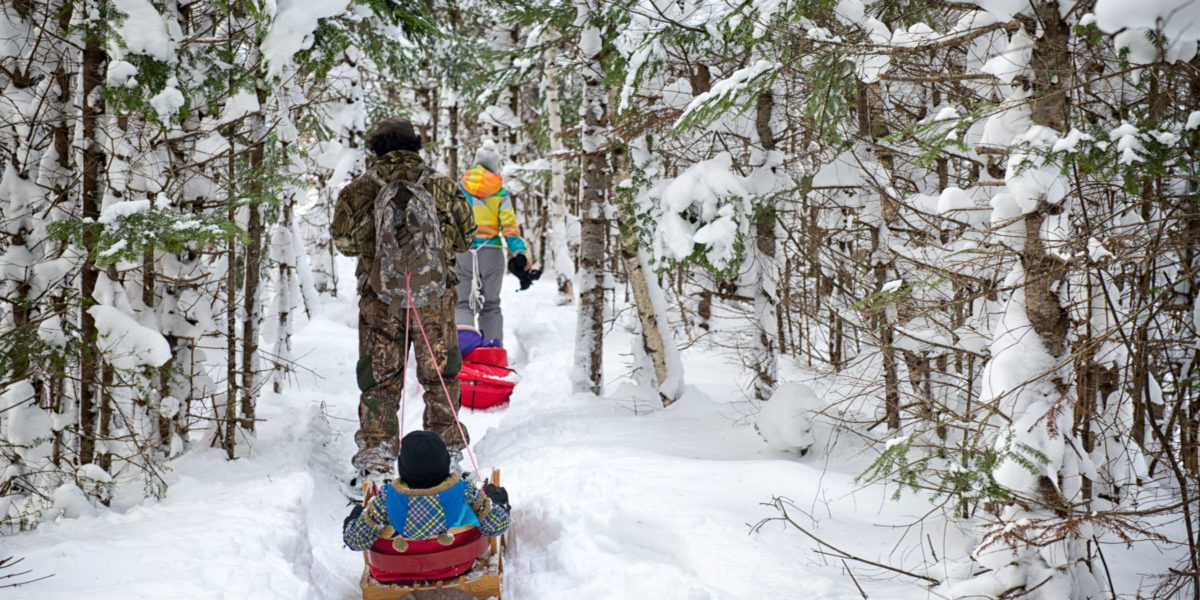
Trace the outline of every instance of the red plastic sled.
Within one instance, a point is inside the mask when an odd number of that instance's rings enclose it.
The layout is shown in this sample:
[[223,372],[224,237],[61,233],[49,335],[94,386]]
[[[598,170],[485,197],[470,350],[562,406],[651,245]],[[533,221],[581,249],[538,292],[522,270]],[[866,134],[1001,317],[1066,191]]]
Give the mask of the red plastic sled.
[[[501,579],[503,572],[503,558],[504,536],[489,538],[483,536],[476,527],[454,534],[455,541],[448,547],[441,546],[436,540],[410,540],[407,550],[401,554],[394,549],[390,540],[379,540],[369,549],[363,552],[365,564],[360,583],[363,600],[403,600],[415,593],[442,594],[435,597],[474,598],[478,600],[501,598]],[[375,491],[366,485],[364,506]],[[499,485],[499,471],[493,470],[491,480],[494,485]]]
[[500,367],[508,367],[507,353],[505,349],[501,347],[477,347],[464,358],[464,360]]
[[515,371],[507,367],[507,354],[503,348],[480,347],[475,349],[464,359],[462,369],[457,377],[461,386],[462,405],[474,409],[484,409],[508,403],[518,379]]
[[407,550],[401,554],[393,548],[391,540],[379,539],[367,552],[367,560],[372,577],[377,581],[385,583],[405,581],[417,581],[449,579],[461,575],[470,569],[481,555],[487,554],[489,548],[488,539],[482,535],[476,527],[453,534],[453,542],[445,547],[435,539],[409,541]]

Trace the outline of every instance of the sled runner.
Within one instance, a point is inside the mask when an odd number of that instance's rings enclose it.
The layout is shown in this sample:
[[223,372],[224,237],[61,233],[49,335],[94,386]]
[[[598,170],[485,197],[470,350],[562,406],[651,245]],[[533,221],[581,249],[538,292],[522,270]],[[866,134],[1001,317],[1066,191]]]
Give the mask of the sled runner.
[[[504,536],[489,538],[481,536],[477,528],[472,527],[454,533],[454,542],[447,546],[442,546],[435,540],[411,540],[405,553],[389,550],[390,542],[379,543],[364,552],[364,570],[360,583],[364,600],[400,600],[417,591],[448,600],[501,598],[502,556]],[[364,485],[364,506],[375,490],[368,489],[369,483]],[[491,483],[499,486],[499,472],[493,469]],[[380,581],[376,576],[392,581]],[[450,578],[438,579],[448,574]]]

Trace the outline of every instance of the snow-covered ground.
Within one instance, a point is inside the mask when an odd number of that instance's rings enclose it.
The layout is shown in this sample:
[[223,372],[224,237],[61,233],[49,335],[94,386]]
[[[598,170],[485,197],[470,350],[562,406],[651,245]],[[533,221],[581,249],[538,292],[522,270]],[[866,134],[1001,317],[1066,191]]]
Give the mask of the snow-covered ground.
[[[575,333],[574,306],[557,306],[553,284],[543,282],[522,293],[509,284],[504,293],[508,345],[522,379],[508,408],[490,412],[463,412],[481,468],[500,467],[514,507],[503,589],[505,599],[849,599],[929,598],[927,590],[915,579],[817,553],[817,542],[778,520],[754,530],[756,522],[781,514],[769,504],[776,496],[791,500],[790,517],[824,541],[863,558],[914,569],[930,552],[963,551],[960,538],[916,523],[932,506],[910,496],[894,502],[882,488],[853,482],[865,459],[845,437],[833,454],[824,449],[830,431],[817,425],[817,445],[805,457],[772,449],[756,433],[750,405],[738,385],[736,357],[696,344],[683,353],[691,392],[665,411],[628,398],[572,395],[568,379]],[[259,404],[260,429],[245,458],[228,462],[220,450],[193,449],[171,464],[169,492],[160,500],[118,502],[118,509],[45,523],[37,530],[3,539],[0,554],[22,557],[31,577],[53,574],[49,579],[6,591],[4,598],[357,599],[363,556],[341,545],[340,525],[349,508],[339,486],[353,451],[357,394],[354,378],[356,308],[350,299],[338,299],[299,330],[295,350],[305,368],[282,394],[266,394]],[[608,389],[618,390],[631,337],[618,327],[606,340]],[[408,428],[420,423],[419,389],[411,389],[405,417]]]

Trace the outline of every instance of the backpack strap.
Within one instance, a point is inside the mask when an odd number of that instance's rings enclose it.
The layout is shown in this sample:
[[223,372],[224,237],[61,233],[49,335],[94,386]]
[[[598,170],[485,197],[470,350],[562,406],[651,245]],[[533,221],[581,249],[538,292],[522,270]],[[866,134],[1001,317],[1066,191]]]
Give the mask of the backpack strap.
[[373,166],[364,174],[372,181],[377,184],[381,189],[389,183],[378,173],[377,167]]
[[433,170],[425,166],[422,166],[421,170],[416,180],[411,182],[412,185],[423,186],[425,181],[429,175],[433,173]]
[[[364,174],[381,188],[385,187],[390,183],[378,171],[377,167],[373,166]],[[423,185],[424,181],[433,171],[427,167],[422,167],[419,175],[416,181],[403,180],[409,184]]]
[[[424,183],[428,176],[434,172],[433,170],[423,165],[418,175],[415,180],[400,179],[409,190],[413,194],[419,193],[416,190],[424,187]],[[383,182],[382,177],[375,180],[380,183],[381,188],[387,184]]]

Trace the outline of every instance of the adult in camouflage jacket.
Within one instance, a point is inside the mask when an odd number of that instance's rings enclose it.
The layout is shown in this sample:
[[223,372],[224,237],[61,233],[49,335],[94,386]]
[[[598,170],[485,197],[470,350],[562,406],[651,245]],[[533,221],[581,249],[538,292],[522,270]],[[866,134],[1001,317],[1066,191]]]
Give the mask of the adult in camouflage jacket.
[[[424,389],[423,428],[439,435],[450,449],[459,450],[469,442],[464,428],[460,431],[453,414],[460,407],[460,388],[456,376],[461,368],[454,317],[456,303],[454,257],[470,247],[476,228],[470,207],[453,181],[425,166],[418,153],[422,144],[410,121],[392,118],[379,121],[367,142],[375,156],[368,166],[370,172],[352,180],[339,194],[330,231],[334,246],[343,254],[359,258],[356,271],[359,296],[359,357],[356,370],[360,391],[359,428],[355,436],[358,450],[352,461],[362,478],[388,474],[399,449],[399,425],[397,416],[404,383],[404,358],[410,344],[417,363],[417,377]],[[423,184],[435,201],[443,239],[442,260],[446,268],[446,294],[431,304],[416,309],[414,317],[419,318],[432,347],[430,351],[415,320],[407,319],[404,310],[389,311],[389,306],[381,301],[368,281],[376,251],[374,205],[381,186],[376,181],[416,181],[425,173]]]

